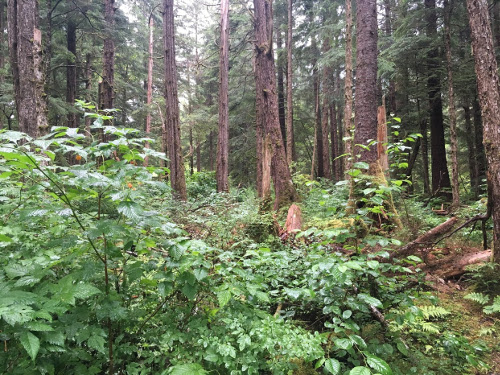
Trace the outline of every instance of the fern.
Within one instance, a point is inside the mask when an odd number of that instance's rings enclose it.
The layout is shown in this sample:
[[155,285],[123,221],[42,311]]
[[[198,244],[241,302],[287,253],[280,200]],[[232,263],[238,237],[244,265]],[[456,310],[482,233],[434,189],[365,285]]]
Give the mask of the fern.
[[483,311],[487,314],[499,313],[500,311],[500,296],[496,296],[493,301],[493,304],[484,307]]
[[433,323],[429,322],[418,322],[419,327],[422,331],[434,334],[439,334],[440,332],[438,326]]
[[492,336],[497,331],[492,327],[484,327],[486,328],[481,328],[479,332],[479,336]]
[[452,313],[440,306],[429,305],[427,306],[423,306],[419,307],[419,308],[422,313],[425,320],[427,320],[433,318],[443,318]]
[[466,299],[468,299],[473,301],[482,305],[486,305],[489,301],[489,297],[481,293],[473,292],[463,297]]

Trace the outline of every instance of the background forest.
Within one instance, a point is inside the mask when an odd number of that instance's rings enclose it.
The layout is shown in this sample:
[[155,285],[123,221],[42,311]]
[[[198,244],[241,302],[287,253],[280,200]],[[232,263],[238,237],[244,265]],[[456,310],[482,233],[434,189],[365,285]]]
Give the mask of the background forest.
[[352,374],[499,374],[500,282],[498,275],[500,259],[500,101],[495,53],[500,53],[500,1],[372,0],[303,0],[194,2],[186,0],[0,0],[0,342],[0,372],[7,374]]

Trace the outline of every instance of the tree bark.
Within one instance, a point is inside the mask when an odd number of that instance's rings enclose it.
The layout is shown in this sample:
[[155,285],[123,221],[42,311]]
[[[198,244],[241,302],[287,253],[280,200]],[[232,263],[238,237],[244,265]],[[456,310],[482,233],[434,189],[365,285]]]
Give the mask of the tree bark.
[[451,6],[448,0],[444,0],[444,12],[445,44],[447,65],[448,85],[448,97],[449,105],[448,109],[450,126],[451,159],[452,167],[452,204],[456,209],[460,205],[459,188],[458,154],[457,128],[456,121],[456,114],[453,83],[452,58],[451,47],[451,32],[450,30]]
[[474,140],[471,135],[474,134],[472,128],[471,116],[471,112],[469,103],[463,104],[464,116],[465,130],[467,146],[468,154],[468,160],[469,176],[471,188],[475,195],[477,191],[477,187],[475,184],[476,158]]
[[354,145],[354,155],[360,155],[360,160],[369,164],[378,163],[377,149],[373,144],[367,149],[356,145],[368,146],[369,140],[377,140],[377,33],[376,0],[357,0],[357,18],[356,33],[357,37],[356,76],[355,128]]
[[[328,179],[332,178],[330,158],[329,128],[329,120],[330,98],[332,95],[332,86],[333,71],[331,66],[327,65],[323,68],[322,101],[322,115],[321,119],[322,137],[322,153],[324,177]],[[322,50],[323,54],[326,54],[331,48],[331,42],[329,37],[325,37],[323,41]]]
[[171,186],[177,198],[183,201],[187,199],[185,176],[181,145],[179,108],[179,104],[177,86],[177,69],[175,59],[175,43],[174,20],[173,0],[164,0],[163,4],[164,8],[163,17],[164,45],[165,71],[165,86],[166,120],[167,146],[170,163],[170,180]]
[[115,46],[113,36],[115,21],[115,0],[105,0],[105,34],[103,54],[103,70],[101,90],[100,108],[101,110],[112,109],[114,108],[114,77],[115,55]]
[[229,153],[229,131],[228,118],[229,114],[228,105],[228,80],[229,58],[228,52],[229,48],[229,0],[221,0],[221,21],[220,44],[220,49],[219,54],[220,60],[219,69],[220,67],[219,82],[219,131],[218,136],[217,159],[216,179],[218,192],[229,192],[229,187],[228,177],[229,173],[228,163]]
[[[88,103],[92,101],[92,56],[91,52],[86,54],[85,77],[85,99]],[[89,137],[91,136],[91,128],[90,130],[91,123],[91,119],[88,115],[85,119],[85,126],[86,136]]]
[[[447,166],[445,145],[441,91],[439,53],[437,47],[431,47],[427,53],[427,84],[430,115],[431,139],[431,158],[432,180],[432,194],[436,194],[444,196],[450,196],[442,189],[448,189],[451,185]],[[432,41],[438,38],[437,33],[437,23],[436,0],[425,0],[425,7],[427,11],[426,20],[426,33],[428,38]]]
[[41,33],[38,27],[38,5],[36,0],[8,0],[8,31],[10,63],[13,75],[16,107],[18,116],[19,130],[28,134],[33,137],[44,134],[48,127],[44,90],[44,78],[42,66]]
[[490,192],[488,199],[491,199],[492,208],[493,230],[493,259],[496,263],[500,263],[500,147],[500,133],[498,129],[500,122],[500,102],[498,70],[488,12],[488,4],[486,0],[467,0],[467,6],[471,31],[472,45],[476,71],[479,100],[483,122],[483,141],[488,167],[487,179]]
[[345,71],[344,94],[344,122],[343,120],[344,128],[344,137],[345,141],[344,146],[344,153],[347,155],[344,158],[344,172],[348,171],[351,167],[352,163],[352,111],[353,101],[352,78],[353,71],[352,58],[352,29],[353,25],[352,12],[352,0],[346,0],[346,31],[345,40],[346,44],[345,49]]
[[71,107],[67,117],[68,127],[74,128],[78,127],[78,122],[77,115],[74,109],[74,107],[76,96],[77,83],[76,58],[76,24],[70,15],[68,15],[67,26],[67,46],[68,52],[72,55],[67,60],[66,74],[67,78],[66,85],[66,101]]
[[336,180],[334,181],[339,181],[341,177],[340,175],[339,160],[337,159],[338,153],[338,135],[337,110],[335,102],[330,104],[329,112],[330,116],[330,129],[331,151],[332,178]]
[[284,145],[286,151],[287,146],[286,145],[286,118],[285,109],[284,86],[284,74],[283,59],[281,58],[282,40],[282,34],[278,24],[276,28],[276,32],[277,36],[276,40],[276,44],[279,55],[278,54],[277,69],[277,81],[278,99],[279,117],[280,127]]
[[431,193],[429,173],[429,169],[428,142],[427,120],[423,118],[420,122],[420,131],[422,135],[422,155],[423,177],[423,190],[424,194],[429,194]]
[[[153,72],[154,59],[153,58],[154,36],[154,22],[153,13],[151,12],[149,19],[148,25],[149,31],[148,56],[148,65],[147,82],[146,105],[147,112],[145,122],[145,129],[146,137],[148,137],[151,132],[151,114],[152,94]],[[144,159],[144,166],[148,166],[149,160],[147,156]],[[151,148],[148,141],[145,146],[147,148]]]
[[272,1],[260,0],[254,0],[254,5],[255,13],[254,18],[256,69],[256,83],[257,97],[260,97],[260,104],[262,108],[262,116],[265,120],[264,127],[265,135],[269,137],[272,153],[272,174],[275,193],[276,194],[274,208],[277,209],[294,201],[298,198],[295,188],[292,183],[290,171],[288,166],[279,124],[279,117],[276,88],[276,75],[273,52],[272,41],[272,23],[273,19],[272,14]]
[[286,152],[287,158],[287,162],[289,166],[296,160],[293,124],[293,93],[292,89],[293,71],[292,55],[293,43],[293,13],[292,15],[293,0],[288,0],[287,4],[288,4],[287,10],[288,14],[287,35],[286,45],[287,51],[287,92],[286,131],[286,141],[287,147]]
[[[5,57],[4,44],[5,32],[4,34],[5,26],[5,0],[0,0],[0,70],[4,69],[5,63]],[[4,81],[4,75],[0,73],[0,85],[1,87]],[[0,114],[0,130],[3,129],[3,118]]]
[[482,186],[482,181],[486,176],[486,163],[485,150],[483,144],[483,121],[481,112],[481,108],[477,97],[475,97],[473,101],[473,114],[474,132],[474,136],[476,155],[475,185],[476,186],[475,197],[479,198],[480,195],[485,193],[486,191]]

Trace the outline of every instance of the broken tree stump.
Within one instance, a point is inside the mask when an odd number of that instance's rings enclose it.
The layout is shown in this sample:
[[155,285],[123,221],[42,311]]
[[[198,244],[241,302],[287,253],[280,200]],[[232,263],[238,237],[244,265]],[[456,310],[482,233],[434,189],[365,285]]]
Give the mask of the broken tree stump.
[[300,209],[296,204],[292,204],[289,209],[288,211],[287,218],[285,226],[286,230],[286,232],[288,235],[295,232],[299,231],[302,227],[303,222],[302,219],[302,214]]

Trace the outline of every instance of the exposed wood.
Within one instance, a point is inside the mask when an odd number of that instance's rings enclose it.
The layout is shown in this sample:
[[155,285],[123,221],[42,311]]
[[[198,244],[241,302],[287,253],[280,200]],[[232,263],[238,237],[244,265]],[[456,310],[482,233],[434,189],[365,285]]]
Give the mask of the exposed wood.
[[302,215],[301,210],[296,204],[292,204],[289,209],[288,212],[285,226],[287,234],[293,233],[299,230],[301,230],[303,223]]
[[387,144],[388,140],[387,135],[387,126],[386,111],[385,104],[378,107],[377,114],[378,127],[377,128],[377,151],[379,162],[383,172],[386,173],[389,168],[389,164],[387,150]]
[[492,255],[492,250],[487,250],[485,251],[480,251],[468,254],[457,259],[456,258],[451,261],[447,258],[430,263],[428,266],[424,267],[424,270],[432,272],[432,274],[446,280],[446,279],[458,276],[463,274],[467,271],[467,267],[474,264],[481,263],[490,262]]

